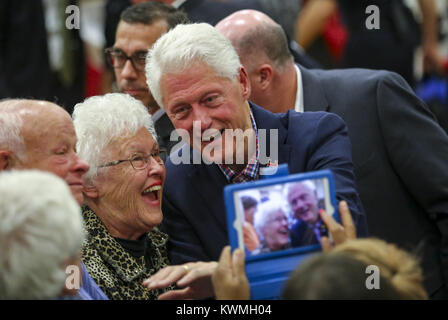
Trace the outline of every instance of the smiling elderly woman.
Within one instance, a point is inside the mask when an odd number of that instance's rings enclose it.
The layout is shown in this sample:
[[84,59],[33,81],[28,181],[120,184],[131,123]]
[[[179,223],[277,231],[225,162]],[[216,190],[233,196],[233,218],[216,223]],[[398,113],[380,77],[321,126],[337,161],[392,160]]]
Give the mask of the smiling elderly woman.
[[270,252],[290,248],[290,240],[289,225],[287,216],[280,205],[273,201],[272,201],[261,204],[255,217],[254,225],[262,240],[259,248],[253,251],[253,254],[257,254]]
[[139,101],[127,95],[114,93],[90,98],[75,106],[73,116],[75,129],[79,138],[77,144],[78,154],[90,164],[90,170],[84,176],[84,188],[85,204],[83,208],[83,215],[87,237],[83,247],[82,258],[91,276],[110,299],[154,299],[167,290],[149,290],[142,285],[142,281],[167,265],[166,236],[156,228],[162,222],[161,202],[162,188],[165,178],[165,168],[161,159],[151,118],[146,109]]

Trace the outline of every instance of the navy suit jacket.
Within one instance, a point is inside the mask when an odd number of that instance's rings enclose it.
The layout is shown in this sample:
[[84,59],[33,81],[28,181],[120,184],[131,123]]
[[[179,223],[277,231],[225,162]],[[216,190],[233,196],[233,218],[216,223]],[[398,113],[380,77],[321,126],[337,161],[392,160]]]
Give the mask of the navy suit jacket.
[[442,292],[446,290],[448,270],[448,136],[438,124],[426,105],[419,99],[401,76],[393,72],[361,69],[331,70],[310,70],[300,67],[302,74],[304,102],[304,111],[325,111],[337,114],[346,122],[350,139],[357,186],[365,211],[370,235],[394,243],[403,248],[418,253],[422,261],[425,287],[430,295],[443,296]]
[[[182,164],[174,165],[169,157],[166,164],[167,174],[163,195],[163,218],[162,228],[169,236],[168,247],[171,263],[178,264],[189,261],[204,260],[202,261],[218,260],[223,247],[229,243],[228,239],[226,214],[223,196],[223,189],[229,182],[216,164]],[[278,161],[289,165],[290,174],[325,169],[330,169],[334,173],[337,196],[339,200],[344,199],[348,202],[360,235],[367,235],[366,224],[362,206],[355,187],[349,140],[344,122],[336,115],[321,112],[300,114],[293,111],[283,114],[274,114],[251,103],[252,110],[258,129],[278,129]],[[178,152],[191,152],[190,146],[186,145]],[[267,146],[271,146],[268,139]]]

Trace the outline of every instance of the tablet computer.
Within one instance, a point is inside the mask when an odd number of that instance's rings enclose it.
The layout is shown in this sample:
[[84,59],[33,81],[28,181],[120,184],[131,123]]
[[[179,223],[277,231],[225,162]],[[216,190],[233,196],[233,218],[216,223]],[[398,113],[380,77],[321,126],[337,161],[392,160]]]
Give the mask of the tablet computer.
[[226,186],[224,192],[227,216],[229,239],[232,249],[241,248],[246,254],[246,271],[251,287],[251,298],[256,299],[274,299],[279,297],[282,287],[290,272],[294,270],[302,260],[321,250],[320,237],[328,234],[327,228],[321,220],[319,211],[324,210],[338,221],[340,221],[338,212],[334,185],[333,174],[328,170],[318,171],[289,175],[287,169],[282,168],[282,174],[256,181]]

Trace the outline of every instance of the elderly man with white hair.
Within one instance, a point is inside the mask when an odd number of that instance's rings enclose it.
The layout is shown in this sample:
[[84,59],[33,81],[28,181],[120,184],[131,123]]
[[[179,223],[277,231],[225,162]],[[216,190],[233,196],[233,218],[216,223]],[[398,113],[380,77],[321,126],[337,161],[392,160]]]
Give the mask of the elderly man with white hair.
[[9,99],[0,102],[0,170],[17,169],[35,169],[52,172],[66,181],[78,203],[82,203],[82,176],[89,169],[89,165],[77,155],[75,146],[77,140],[72,121],[68,112],[56,104],[46,101],[22,99]]
[[126,94],[113,93],[102,96],[92,97],[75,106],[73,114],[74,124],[78,138],[77,149],[80,155],[90,163],[90,169],[84,177],[84,187],[85,205],[83,209],[84,223],[87,235],[82,252],[82,259],[92,277],[110,299],[155,299],[162,293],[170,288],[162,290],[148,290],[142,284],[143,280],[168,264],[166,248],[166,235],[159,231],[157,227],[162,221],[161,201],[163,184],[165,180],[165,169],[158,146],[151,117],[142,103]]
[[[250,102],[251,87],[248,75],[230,41],[209,24],[180,24],[159,38],[147,54],[146,76],[149,87],[156,101],[165,111],[179,133],[188,143],[166,161],[167,181],[164,191],[163,210],[164,214],[163,227],[169,236],[170,260],[174,264],[200,260],[205,261],[217,260],[223,247],[228,244],[227,226],[223,190],[226,185],[257,180],[265,173],[264,166],[274,167],[280,164],[287,164],[291,173],[297,173],[327,169],[334,172],[337,200],[347,200],[361,236],[367,232],[362,206],[355,187],[350,145],[345,124],[338,116],[326,112],[300,113],[289,111],[284,114],[274,114]],[[242,140],[258,143],[238,143]]]
[[[35,170],[11,171],[0,173],[0,293],[0,300],[7,299],[53,299],[76,295],[80,284],[80,274],[78,268],[68,269],[70,265],[79,267],[81,246],[84,236],[80,208],[74,198],[67,184],[57,176],[46,172]],[[73,279],[68,279],[67,270],[73,270]],[[67,286],[67,280],[73,287]]]
[[[82,190],[82,176],[89,170],[89,165],[76,154],[76,136],[72,121],[68,112],[56,104],[46,101],[26,99],[7,99],[0,102],[0,171],[14,169],[20,170],[27,169],[36,169],[51,172],[65,180],[78,204],[82,203],[83,199]],[[97,286],[88,274],[82,264],[83,287],[80,289],[84,299],[108,299]]]
[[291,227],[291,231],[292,245],[296,247],[305,245],[318,244],[320,235],[319,232],[319,228],[323,222],[320,220],[318,198],[315,185],[310,181],[305,181],[303,182],[290,184],[287,190],[286,196],[292,212],[292,215],[295,220]]

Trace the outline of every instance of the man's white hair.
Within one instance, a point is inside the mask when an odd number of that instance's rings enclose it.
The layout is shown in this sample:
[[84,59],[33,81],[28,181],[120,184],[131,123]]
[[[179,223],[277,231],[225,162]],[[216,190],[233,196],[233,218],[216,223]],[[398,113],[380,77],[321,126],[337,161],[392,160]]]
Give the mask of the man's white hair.
[[303,186],[309,190],[313,193],[316,194],[316,202],[317,200],[317,189],[315,183],[311,180],[303,180],[305,181],[298,182],[288,183],[285,189],[284,190],[284,197],[287,201],[287,206],[286,206],[288,214],[290,219],[295,219],[294,217],[294,213],[292,209],[291,205],[289,201],[289,196],[293,189],[300,185]]
[[113,93],[102,96],[97,96],[86,99],[84,102],[76,104],[73,113],[73,121],[78,140],[77,145],[77,151],[80,157],[89,163],[90,169],[84,176],[85,181],[90,182],[96,177],[98,168],[105,157],[105,153],[109,144],[115,140],[134,136],[141,128],[146,127],[156,142],[157,138],[151,116],[144,105],[138,100],[127,94],[116,93]]
[[10,99],[8,100],[4,100],[0,102],[0,150],[8,150],[14,153],[20,160],[25,160],[26,154],[26,148],[23,137],[21,136],[21,132],[23,125],[23,119],[17,111],[17,106],[20,100],[16,99]]
[[287,188],[286,189],[286,193],[285,195],[286,199],[289,199],[289,195],[291,191],[297,187],[298,185],[302,185],[303,186],[312,192],[317,192],[316,186],[314,182],[310,180],[303,180],[305,181],[289,183]]
[[254,226],[257,231],[259,235],[263,236],[263,232],[262,232],[267,223],[269,219],[268,219],[272,212],[282,211],[284,212],[282,204],[278,201],[274,201],[270,200],[271,201],[267,201],[260,204],[254,218]]
[[146,65],[145,69],[147,82],[151,92],[158,105],[164,108],[162,101],[160,82],[163,75],[168,73],[179,74],[194,66],[194,64],[200,62],[204,63],[213,69],[219,76],[233,80],[237,77],[241,64],[238,56],[230,41],[212,26],[206,23],[196,23],[194,24],[180,24],[159,38],[148,52],[146,59]]
[[51,173],[31,170],[12,171],[0,172],[0,299],[54,299],[61,293],[67,276],[63,268],[66,261],[77,256],[80,252],[84,235],[80,207],[74,199],[66,182]]

